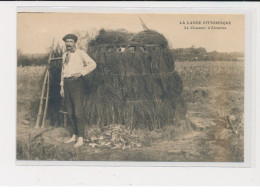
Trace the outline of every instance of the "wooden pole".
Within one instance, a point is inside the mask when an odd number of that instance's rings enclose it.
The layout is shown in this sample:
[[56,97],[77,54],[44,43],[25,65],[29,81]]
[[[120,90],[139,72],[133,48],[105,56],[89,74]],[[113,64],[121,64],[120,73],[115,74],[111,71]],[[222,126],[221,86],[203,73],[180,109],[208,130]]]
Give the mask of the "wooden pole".
[[45,90],[46,84],[48,73],[48,69],[46,68],[45,76],[44,78],[43,85],[41,93],[41,97],[40,102],[38,114],[36,122],[35,128],[39,128],[39,126],[41,119],[42,112],[43,102],[43,97]]
[[45,124],[46,117],[48,105],[49,95],[49,88],[50,84],[49,86],[50,81],[49,74],[49,70],[47,70],[47,89],[46,96],[45,105],[43,118],[41,128],[44,128]]
[[[48,64],[46,66],[46,70],[42,88],[40,102],[39,109],[36,122],[35,127],[35,128],[39,128],[40,123],[41,119],[43,103],[44,96],[43,96],[45,92],[46,83],[47,81],[47,77],[49,80],[49,68],[51,61],[51,59],[53,55],[54,49],[54,45],[55,39],[53,39],[52,45],[48,60]],[[47,106],[48,104],[48,98],[45,98],[46,101],[45,105],[45,107],[47,102]],[[47,90],[49,90],[49,83],[48,86]],[[44,112],[45,113],[46,109]],[[44,123],[43,124],[44,126]]]

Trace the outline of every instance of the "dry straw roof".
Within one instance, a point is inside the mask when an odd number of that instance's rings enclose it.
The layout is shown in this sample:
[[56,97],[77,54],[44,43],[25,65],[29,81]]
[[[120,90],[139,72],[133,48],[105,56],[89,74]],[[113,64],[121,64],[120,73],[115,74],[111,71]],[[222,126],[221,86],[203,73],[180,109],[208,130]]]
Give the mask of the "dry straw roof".
[[165,37],[161,34],[155,31],[151,30],[147,30],[134,34],[135,33],[130,33],[127,31],[123,29],[119,30],[107,30],[101,29],[95,39],[90,42],[90,46],[98,46],[98,45],[102,46],[106,45],[115,46],[149,46],[151,45],[160,47],[164,48],[168,47],[168,43]]

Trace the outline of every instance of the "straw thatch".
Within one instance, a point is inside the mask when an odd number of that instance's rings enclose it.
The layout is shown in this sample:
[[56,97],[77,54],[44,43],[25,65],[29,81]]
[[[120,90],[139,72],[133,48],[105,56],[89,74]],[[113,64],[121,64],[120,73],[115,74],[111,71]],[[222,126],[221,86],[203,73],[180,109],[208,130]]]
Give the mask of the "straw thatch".
[[155,31],[151,30],[147,30],[139,33],[134,36],[133,37],[131,40],[133,42],[135,42],[139,45],[146,45],[144,46],[150,45],[154,45],[158,46],[162,48],[167,48],[168,44],[168,43],[165,37],[161,34]]
[[132,36],[132,34],[127,32],[127,31],[123,29],[115,31],[111,30],[107,30],[101,29],[99,32],[99,34],[94,40],[90,41],[89,45],[91,46],[102,45],[112,45],[110,46],[117,45],[127,45],[129,41]]
[[57,59],[51,61],[49,66],[50,78],[50,88],[49,99],[48,112],[48,116],[50,120],[50,124],[53,126],[59,126],[61,121],[61,117],[59,112],[61,108],[62,100],[61,96],[60,95],[60,84],[61,76],[62,60],[57,58],[60,58],[62,55],[62,48],[58,45],[53,52],[53,54],[52,58],[56,58]]
[[142,32],[136,34],[130,33],[123,29],[119,30],[107,30],[101,29],[95,39],[94,39],[89,42],[89,46],[93,47],[94,46],[105,46],[110,47],[117,46],[157,46],[163,48],[167,48],[168,44],[168,43],[165,37],[161,34],[155,31],[151,30],[142,31]]
[[[167,41],[162,35],[157,32],[149,30],[135,34],[119,31],[109,31],[101,30],[97,37],[88,44],[88,53],[97,63],[97,69],[86,77],[86,120],[89,125],[98,123],[99,125],[120,124],[128,125],[132,128],[147,128],[152,129],[175,123],[176,119],[182,118],[186,112],[185,105],[181,97],[182,87],[182,82],[180,76],[174,70],[174,61],[170,52]],[[127,44],[123,52],[117,48]]]

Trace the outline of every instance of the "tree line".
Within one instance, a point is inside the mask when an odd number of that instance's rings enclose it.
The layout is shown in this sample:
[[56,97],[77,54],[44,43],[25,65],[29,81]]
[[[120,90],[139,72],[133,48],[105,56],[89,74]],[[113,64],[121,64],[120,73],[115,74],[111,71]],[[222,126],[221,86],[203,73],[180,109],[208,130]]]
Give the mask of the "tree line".
[[48,53],[44,54],[46,53],[40,54],[23,54],[21,50],[18,50],[17,53],[17,65],[20,66],[37,66],[46,65],[48,61]]
[[175,60],[180,61],[231,61],[244,60],[244,54],[239,52],[229,52],[231,53],[223,52],[216,52],[218,51],[207,52],[206,49],[201,47],[197,48],[194,46],[193,46],[189,48],[182,48],[172,49],[172,54],[175,59]]
[[[171,49],[171,50],[173,57],[176,61],[232,61],[243,60],[244,56],[244,54],[239,52],[229,52],[231,53],[223,52],[216,52],[218,51],[207,52],[206,49],[201,47],[197,48],[193,46],[189,48],[183,48]],[[17,55],[17,65],[20,66],[36,66],[45,65],[48,61],[48,53],[44,54],[23,54],[21,50],[18,50]]]

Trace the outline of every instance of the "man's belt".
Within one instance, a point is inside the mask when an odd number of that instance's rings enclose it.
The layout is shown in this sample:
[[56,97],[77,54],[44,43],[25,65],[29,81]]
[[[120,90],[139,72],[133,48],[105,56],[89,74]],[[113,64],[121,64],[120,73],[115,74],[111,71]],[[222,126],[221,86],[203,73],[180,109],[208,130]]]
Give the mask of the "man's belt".
[[64,77],[64,80],[76,80],[83,77],[84,76],[81,76],[77,78],[73,76],[69,77]]

